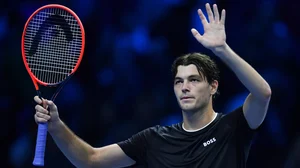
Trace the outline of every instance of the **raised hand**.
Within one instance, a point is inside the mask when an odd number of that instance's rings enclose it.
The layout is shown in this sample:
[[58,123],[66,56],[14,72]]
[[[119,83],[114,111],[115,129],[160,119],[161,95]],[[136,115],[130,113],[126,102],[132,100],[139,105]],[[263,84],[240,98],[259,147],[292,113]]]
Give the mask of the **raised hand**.
[[208,15],[208,20],[207,20],[201,9],[198,9],[198,14],[202,23],[204,30],[204,34],[202,35],[194,28],[190,29],[194,37],[205,47],[213,51],[219,49],[217,48],[225,46],[226,42],[225,25],[224,27],[225,21],[225,10],[223,9],[221,14],[221,18],[219,15],[218,8],[216,4],[213,5],[213,11],[212,11],[210,6],[207,2],[206,6],[206,10]]

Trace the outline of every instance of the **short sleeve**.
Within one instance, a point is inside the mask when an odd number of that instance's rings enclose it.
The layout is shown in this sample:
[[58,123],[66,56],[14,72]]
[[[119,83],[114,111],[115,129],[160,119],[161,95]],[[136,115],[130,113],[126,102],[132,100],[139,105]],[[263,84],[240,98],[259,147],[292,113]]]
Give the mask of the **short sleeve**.
[[253,137],[255,133],[258,129],[252,129],[250,128],[246,119],[243,112],[243,106],[240,106],[225,116],[226,119],[229,124],[233,127],[235,127],[236,133],[239,137],[247,141],[251,140]]
[[150,129],[148,128],[134,135],[128,139],[117,143],[127,156],[136,161],[136,164],[144,164],[146,159],[147,147],[148,147],[147,138],[148,140],[150,135],[151,137]]

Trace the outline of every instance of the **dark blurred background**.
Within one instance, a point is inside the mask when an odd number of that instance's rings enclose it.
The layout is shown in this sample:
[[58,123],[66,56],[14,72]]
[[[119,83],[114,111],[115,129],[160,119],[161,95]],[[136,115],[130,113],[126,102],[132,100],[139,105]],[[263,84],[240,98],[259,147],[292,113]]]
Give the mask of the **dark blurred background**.
[[[36,94],[35,90],[22,62],[21,53],[21,37],[24,25],[31,13],[41,6],[51,3],[58,3],[67,6],[76,12],[81,19],[85,28],[86,36],[86,48],[82,63],[74,76],[58,96],[56,102],[59,109],[61,119],[80,137],[93,146],[103,146],[123,140],[143,129],[159,124],[168,125],[181,121],[181,112],[177,104],[173,91],[171,72],[172,61],[178,56],[190,52],[201,52],[210,55],[218,64],[221,70],[220,91],[220,96],[216,99],[214,107],[217,112],[227,113],[236,107],[242,104],[248,92],[231,71],[216,57],[195,40],[190,31],[193,26],[203,34],[203,29],[197,14],[197,8],[203,9],[206,2],[218,4],[219,10],[223,8],[227,9],[226,24],[227,42],[238,54],[255,68],[269,83],[272,89],[272,99],[267,117],[253,143],[248,162],[248,167],[253,168],[268,167],[294,167],[300,157],[300,146],[298,114],[299,112],[296,103],[296,96],[298,84],[296,77],[298,73],[300,40],[299,11],[299,2],[290,0],[152,0],[95,0],[51,1],[5,0],[1,2],[0,21],[0,44],[1,48],[0,61],[1,92],[0,96],[1,126],[1,145],[6,154],[1,163],[0,167],[23,168],[32,167],[37,129],[33,116],[35,112],[33,98]],[[45,167],[73,167],[56,146],[50,136],[48,136]]]

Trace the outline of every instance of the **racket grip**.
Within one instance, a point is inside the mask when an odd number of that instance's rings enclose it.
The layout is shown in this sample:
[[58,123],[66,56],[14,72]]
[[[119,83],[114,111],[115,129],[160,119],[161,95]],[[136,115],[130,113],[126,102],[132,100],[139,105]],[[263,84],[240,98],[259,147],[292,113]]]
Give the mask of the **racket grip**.
[[38,126],[38,130],[36,143],[35,154],[33,162],[34,167],[35,166],[44,166],[44,158],[46,143],[47,135],[48,123],[39,123]]

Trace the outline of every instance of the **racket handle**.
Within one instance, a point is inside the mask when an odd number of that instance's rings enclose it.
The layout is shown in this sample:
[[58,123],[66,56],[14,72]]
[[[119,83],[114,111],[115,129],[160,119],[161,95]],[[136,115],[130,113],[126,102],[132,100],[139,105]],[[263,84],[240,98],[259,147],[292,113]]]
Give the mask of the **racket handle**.
[[38,130],[36,144],[35,154],[33,162],[34,167],[35,166],[44,166],[44,158],[45,150],[47,135],[48,123],[39,123],[38,126]]

